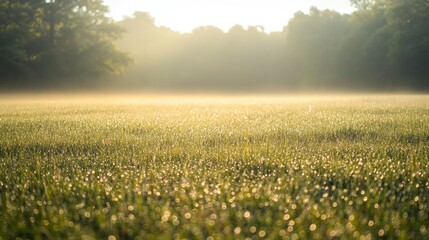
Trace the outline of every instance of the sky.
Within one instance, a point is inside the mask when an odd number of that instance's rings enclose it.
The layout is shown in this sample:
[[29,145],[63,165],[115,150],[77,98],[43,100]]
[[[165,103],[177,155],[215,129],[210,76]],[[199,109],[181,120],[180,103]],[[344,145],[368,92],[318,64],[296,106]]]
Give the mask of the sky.
[[110,10],[110,16],[116,20],[120,20],[125,16],[130,16],[136,11],[149,12],[151,16],[155,18],[155,23],[159,26],[164,26],[183,33],[190,32],[195,28],[199,26],[211,25],[216,26],[226,31],[232,26],[239,24],[245,26],[250,26],[260,25],[264,27],[266,32],[281,31],[288,21],[298,11],[308,12],[310,6],[315,6],[321,9],[329,9],[338,11],[342,13],[351,13],[354,9],[350,4],[349,0],[104,0],[105,4],[109,6]]

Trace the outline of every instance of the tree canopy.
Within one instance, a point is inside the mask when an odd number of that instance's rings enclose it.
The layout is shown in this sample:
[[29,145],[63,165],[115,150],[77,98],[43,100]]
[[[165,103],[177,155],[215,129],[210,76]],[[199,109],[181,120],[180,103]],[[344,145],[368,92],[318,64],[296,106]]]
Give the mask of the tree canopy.
[[77,85],[121,72],[131,60],[125,54],[117,50],[113,41],[119,38],[123,30],[106,16],[108,9],[101,0],[0,0],[0,71],[2,85],[13,86],[49,86],[53,87]]

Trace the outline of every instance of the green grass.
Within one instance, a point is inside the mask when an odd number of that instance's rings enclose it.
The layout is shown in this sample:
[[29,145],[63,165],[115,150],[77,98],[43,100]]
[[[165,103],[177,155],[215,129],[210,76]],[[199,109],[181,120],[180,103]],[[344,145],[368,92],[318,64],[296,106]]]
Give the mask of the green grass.
[[4,97],[0,102],[0,239],[201,239],[379,239],[429,239],[429,96],[408,96],[267,97],[236,97],[184,98],[150,97],[138,99],[120,98],[107,102],[102,98],[41,97],[16,96],[9,100]]

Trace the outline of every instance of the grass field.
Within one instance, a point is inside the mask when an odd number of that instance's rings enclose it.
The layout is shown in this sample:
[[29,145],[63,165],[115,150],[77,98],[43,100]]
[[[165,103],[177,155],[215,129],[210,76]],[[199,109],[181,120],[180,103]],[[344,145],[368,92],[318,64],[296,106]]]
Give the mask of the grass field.
[[417,95],[388,96],[252,97],[157,97],[131,98],[75,97],[5,96],[0,101],[0,239],[239,239],[429,239],[429,96]]

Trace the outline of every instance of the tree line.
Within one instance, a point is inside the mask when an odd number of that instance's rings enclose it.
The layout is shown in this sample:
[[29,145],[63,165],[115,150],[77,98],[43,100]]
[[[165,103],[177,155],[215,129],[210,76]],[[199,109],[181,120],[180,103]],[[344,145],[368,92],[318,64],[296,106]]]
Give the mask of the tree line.
[[[225,32],[213,26],[199,27],[190,33],[182,34],[167,28],[156,26],[153,18],[147,13],[137,12],[134,16],[117,23],[106,17],[107,9],[100,0],[26,0],[1,0],[0,73],[3,83],[21,82],[27,84],[42,83],[47,86],[88,84],[93,83],[123,88],[182,90],[322,90],[336,89],[387,90],[407,89],[412,90],[425,90],[429,89],[429,2],[425,0],[351,0],[357,10],[351,14],[342,14],[335,11],[313,8],[307,13],[297,12],[281,32],[266,33],[262,26],[245,27],[237,25]],[[114,75],[118,81],[106,81]]]

